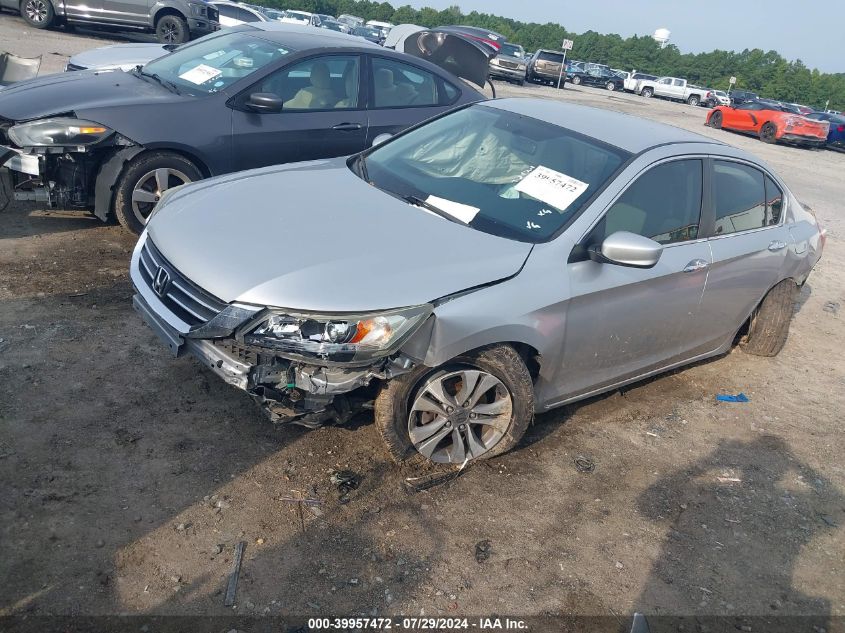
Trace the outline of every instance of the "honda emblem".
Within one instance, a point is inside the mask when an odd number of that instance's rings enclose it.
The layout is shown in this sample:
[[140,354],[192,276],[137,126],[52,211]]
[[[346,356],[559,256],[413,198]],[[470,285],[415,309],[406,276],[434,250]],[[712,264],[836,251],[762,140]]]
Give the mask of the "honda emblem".
[[153,291],[160,297],[164,296],[168,287],[170,279],[168,271],[164,267],[159,267],[153,280],[152,287]]

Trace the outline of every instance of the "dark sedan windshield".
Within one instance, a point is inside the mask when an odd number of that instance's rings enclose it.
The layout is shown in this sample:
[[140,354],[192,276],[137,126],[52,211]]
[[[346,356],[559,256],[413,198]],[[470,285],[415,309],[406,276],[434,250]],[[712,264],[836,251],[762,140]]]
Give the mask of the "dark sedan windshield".
[[457,111],[403,135],[369,153],[362,170],[373,185],[391,194],[482,231],[523,241],[540,242],[549,239],[569,221],[595,192],[601,188],[631,154],[553,124],[492,107],[476,105]]
[[499,53],[501,55],[513,57],[518,58],[524,58],[524,50],[520,46],[507,43],[502,43]]
[[172,53],[145,65],[142,71],[144,75],[155,76],[178,87],[180,91],[196,94],[207,94],[216,92],[237,81],[255,72],[267,64],[287,55],[290,51],[276,43],[261,39],[245,31],[240,31],[209,38],[179,49]]

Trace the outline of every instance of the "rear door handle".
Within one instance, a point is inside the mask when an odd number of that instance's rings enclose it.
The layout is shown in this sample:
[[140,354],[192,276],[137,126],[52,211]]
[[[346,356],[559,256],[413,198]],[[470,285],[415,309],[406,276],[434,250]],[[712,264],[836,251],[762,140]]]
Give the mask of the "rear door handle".
[[342,123],[332,127],[333,130],[344,131],[352,131],[359,130],[362,128],[361,124],[353,123]]
[[768,246],[768,251],[776,251],[784,249],[787,245],[785,241],[776,240],[771,242]]
[[709,267],[709,262],[703,259],[695,259],[690,262],[684,267],[683,272],[685,273],[689,273],[698,271],[703,270]]

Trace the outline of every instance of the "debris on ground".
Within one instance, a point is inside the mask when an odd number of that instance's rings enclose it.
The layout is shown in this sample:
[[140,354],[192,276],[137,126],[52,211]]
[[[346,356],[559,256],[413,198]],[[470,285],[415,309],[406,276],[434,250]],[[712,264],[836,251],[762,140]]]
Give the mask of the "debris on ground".
[[836,316],[841,306],[840,303],[832,301],[827,301],[823,307],[823,311],[828,312]]
[[735,477],[731,477],[722,476],[718,477],[717,476],[717,481],[721,483],[740,483],[741,479]]
[[339,493],[339,499],[341,503],[347,503],[349,500],[348,494],[360,486],[360,478],[358,474],[349,470],[342,470],[331,473],[330,482],[336,487]]
[[491,558],[492,544],[488,538],[475,544],[475,558],[478,564],[482,564]]
[[574,460],[574,463],[578,471],[584,473],[589,473],[594,471],[595,465],[593,461],[589,458],[582,455],[577,455]]
[[239,541],[235,548],[235,553],[232,570],[229,576],[224,601],[224,606],[229,607],[234,606],[242,559],[246,545],[246,541]]
[[[306,496],[305,493],[298,490],[291,490],[298,496],[294,497],[279,497],[280,501],[296,504],[296,509],[299,516],[302,533],[305,533],[305,519],[303,510],[303,506],[308,507],[312,514],[318,517],[323,514],[322,510],[317,506],[322,505],[322,501],[316,498]],[[312,486],[311,493],[316,494]]]
[[716,400],[722,402],[746,403],[750,400],[744,393],[740,392],[741,393],[735,395],[727,394],[716,394]]

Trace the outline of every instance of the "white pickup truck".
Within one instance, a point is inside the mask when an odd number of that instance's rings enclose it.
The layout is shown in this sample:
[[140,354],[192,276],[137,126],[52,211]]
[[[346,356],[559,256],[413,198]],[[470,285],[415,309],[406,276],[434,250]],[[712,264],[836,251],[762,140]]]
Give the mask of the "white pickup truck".
[[679,101],[683,101],[691,105],[697,106],[705,100],[708,89],[699,86],[695,86],[687,83],[687,80],[673,77],[662,77],[658,79],[650,81],[641,81],[638,86],[638,93],[644,97],[649,97],[656,96]]

